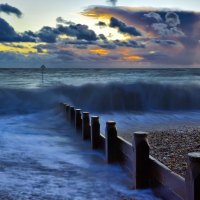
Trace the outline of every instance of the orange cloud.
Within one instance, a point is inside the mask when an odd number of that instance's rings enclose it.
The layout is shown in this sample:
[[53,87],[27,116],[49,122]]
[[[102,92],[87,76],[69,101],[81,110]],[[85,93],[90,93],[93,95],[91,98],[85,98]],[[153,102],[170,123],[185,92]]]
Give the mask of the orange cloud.
[[89,52],[101,55],[108,55],[109,51],[105,49],[97,48],[98,49],[93,49],[89,50]]
[[144,58],[140,56],[134,55],[130,55],[132,56],[125,56],[124,59],[126,61],[132,62],[130,61],[135,62],[144,60]]

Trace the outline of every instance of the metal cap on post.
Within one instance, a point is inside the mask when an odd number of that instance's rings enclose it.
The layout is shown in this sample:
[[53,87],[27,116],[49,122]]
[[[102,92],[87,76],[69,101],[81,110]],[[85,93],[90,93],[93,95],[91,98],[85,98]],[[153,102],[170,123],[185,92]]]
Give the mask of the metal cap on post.
[[187,195],[187,199],[190,200],[200,200],[200,152],[193,152],[188,154],[188,168],[186,180]]
[[82,127],[82,136],[83,140],[91,139],[90,138],[90,121],[89,112],[83,112]]
[[97,149],[99,147],[100,141],[100,128],[99,117],[97,116],[92,116],[91,121],[91,143],[92,149]]
[[81,131],[82,127],[82,122],[81,113],[81,109],[76,109],[75,112],[75,127],[77,131]]
[[149,185],[149,146],[147,138],[148,133],[146,132],[135,132],[134,135],[133,142],[134,160],[134,173],[133,177],[134,187],[136,189],[143,189],[148,187]]
[[107,163],[112,163],[117,161],[118,159],[118,151],[119,147],[118,144],[117,131],[116,126],[116,122],[112,121],[108,121],[106,124],[106,128],[105,141],[105,147],[106,159]]
[[71,105],[69,109],[70,109],[69,115],[70,119],[70,121],[72,124],[75,120],[75,108],[72,106]]

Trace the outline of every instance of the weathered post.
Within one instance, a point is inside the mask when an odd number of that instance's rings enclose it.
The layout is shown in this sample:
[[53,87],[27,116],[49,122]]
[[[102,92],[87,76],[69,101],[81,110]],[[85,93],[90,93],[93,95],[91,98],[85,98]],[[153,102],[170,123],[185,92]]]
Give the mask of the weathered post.
[[74,123],[75,119],[75,108],[72,106],[71,105],[69,109],[71,110],[69,111],[70,121],[72,123]]
[[143,189],[148,187],[149,185],[149,146],[147,138],[148,133],[144,132],[135,132],[134,135],[133,142],[134,160],[134,165],[133,174],[134,172],[133,179],[133,187],[136,189]]
[[75,127],[77,131],[81,131],[82,127],[82,122],[81,113],[81,109],[76,109],[75,112]]
[[117,161],[118,159],[118,151],[119,147],[117,135],[116,123],[113,121],[108,121],[106,124],[105,143],[105,147],[106,159],[107,163],[112,163]]
[[97,116],[92,116],[91,121],[91,143],[92,149],[97,149],[99,147],[100,141],[100,128],[99,117]]
[[90,121],[89,112],[83,112],[82,127],[82,136],[83,140],[91,139],[90,138]]
[[192,153],[189,153],[188,156],[188,168],[186,180],[187,195],[187,199],[190,200],[200,200],[200,152],[196,152]]

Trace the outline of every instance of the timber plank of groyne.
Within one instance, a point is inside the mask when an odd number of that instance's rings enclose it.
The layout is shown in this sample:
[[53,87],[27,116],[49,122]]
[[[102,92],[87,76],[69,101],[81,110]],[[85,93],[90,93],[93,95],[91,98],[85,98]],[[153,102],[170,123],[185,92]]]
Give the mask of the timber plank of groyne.
[[150,170],[151,180],[152,186],[154,190],[158,195],[159,192],[159,196],[164,197],[168,200],[181,200],[186,199],[186,192],[185,179],[178,175],[173,172],[168,168],[160,162],[152,157],[151,155],[150,157]]
[[129,175],[133,176],[134,164],[134,157],[132,144],[128,142],[122,138],[118,136],[119,152],[119,161],[123,168],[127,171]]

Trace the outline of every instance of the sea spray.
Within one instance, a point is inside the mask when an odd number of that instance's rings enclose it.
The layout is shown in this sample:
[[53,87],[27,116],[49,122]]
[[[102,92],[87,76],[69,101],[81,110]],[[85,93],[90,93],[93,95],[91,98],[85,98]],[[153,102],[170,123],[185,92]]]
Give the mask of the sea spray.
[[62,85],[55,87],[28,89],[10,89],[0,88],[0,102],[1,100],[0,111],[1,114],[12,113],[29,113],[47,109],[54,107],[60,102],[68,102],[75,106],[89,111],[106,113],[104,112],[125,112],[140,111],[144,112],[155,111],[196,111],[200,110],[200,85],[194,84],[190,85],[184,84],[178,85],[159,83],[146,83],[142,82],[130,83],[124,84],[126,83],[112,82],[114,83],[100,84],[87,84],[79,86],[67,85]]

